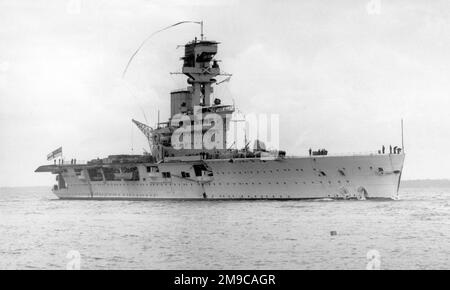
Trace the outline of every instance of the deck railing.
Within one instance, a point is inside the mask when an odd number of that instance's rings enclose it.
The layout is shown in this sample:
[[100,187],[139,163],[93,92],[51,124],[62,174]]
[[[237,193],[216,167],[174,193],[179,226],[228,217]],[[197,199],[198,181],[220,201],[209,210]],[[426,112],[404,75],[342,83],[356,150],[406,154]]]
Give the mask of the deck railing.
[[[365,152],[353,152],[333,153],[329,153],[326,155],[307,155],[309,154],[301,155],[296,155],[276,156],[278,155],[260,157],[256,157],[253,155],[249,154],[249,156],[243,156],[235,157],[229,156],[221,158],[206,159],[209,160],[234,159],[263,159],[278,158],[282,159],[305,158],[310,157],[315,158],[330,157],[357,156],[363,156],[386,155],[393,155],[388,152],[383,154],[376,151],[367,151]],[[85,160],[81,160],[75,159],[75,163],[71,163],[71,159],[67,160],[65,159],[63,163],[59,163],[58,161],[50,163],[49,165],[85,165],[89,162]]]
[[73,161],[70,159],[65,159],[61,161],[57,160],[56,161],[56,162],[53,161],[48,164],[51,165],[74,165],[72,164],[81,165],[86,165],[88,161],[87,160],[83,160],[73,159],[75,161]]

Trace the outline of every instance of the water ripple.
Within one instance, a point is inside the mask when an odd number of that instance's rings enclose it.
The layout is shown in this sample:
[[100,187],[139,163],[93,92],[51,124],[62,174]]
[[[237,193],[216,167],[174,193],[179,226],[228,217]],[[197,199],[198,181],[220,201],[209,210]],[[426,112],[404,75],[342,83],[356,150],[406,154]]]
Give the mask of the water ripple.
[[369,250],[375,249],[380,253],[382,269],[445,269],[450,267],[448,248],[450,237],[450,215],[449,206],[450,188],[410,188],[402,189],[400,201],[337,201],[328,199],[297,201],[241,201],[237,202],[217,201],[157,201],[153,202],[125,201],[63,201],[55,199],[47,188],[23,188],[19,189],[0,189],[0,269],[65,269],[68,262],[67,253],[72,250],[80,252],[81,269],[203,269],[365,269],[367,262],[366,255]]

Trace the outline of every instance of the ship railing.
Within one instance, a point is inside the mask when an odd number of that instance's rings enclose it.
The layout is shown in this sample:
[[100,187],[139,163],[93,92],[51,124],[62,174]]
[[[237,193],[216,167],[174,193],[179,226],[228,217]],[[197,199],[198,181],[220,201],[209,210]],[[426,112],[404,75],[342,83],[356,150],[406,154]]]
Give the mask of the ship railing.
[[[367,151],[363,152],[349,152],[333,153],[329,153],[326,155],[311,155],[311,156],[306,154],[304,155],[287,155],[282,157],[280,156],[271,156],[274,157],[288,159],[294,158],[305,157],[311,157],[315,158],[326,157],[331,157],[336,156],[334,157],[347,156],[364,156],[385,155],[389,155],[389,152],[383,154],[376,151]],[[59,163],[56,160],[56,165],[84,165],[88,164],[88,160],[80,160],[76,159],[75,163],[71,163],[71,159],[64,159],[64,163]],[[251,155],[247,156],[246,157],[245,155],[240,157],[228,156],[218,159],[245,159],[258,158],[256,157]],[[50,165],[54,165],[55,163],[51,162]],[[95,163],[90,163],[93,164]]]
[[88,161],[87,160],[83,160],[73,159],[75,161],[72,161],[72,159],[63,159],[63,162],[56,160],[56,164],[55,162],[51,162],[48,164],[53,165],[86,165]]
[[365,156],[384,155],[389,155],[389,153],[380,153],[377,151],[367,151],[363,152],[344,152],[332,153],[328,153],[325,155],[288,155],[284,158],[289,158],[308,157],[319,157],[317,158],[324,157],[330,157],[337,156],[335,157],[348,156]]

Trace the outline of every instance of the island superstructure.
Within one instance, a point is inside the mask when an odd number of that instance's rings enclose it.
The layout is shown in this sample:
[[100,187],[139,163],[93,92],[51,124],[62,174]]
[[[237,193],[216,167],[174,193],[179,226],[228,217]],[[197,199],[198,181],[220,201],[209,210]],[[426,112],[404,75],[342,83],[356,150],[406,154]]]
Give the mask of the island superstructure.
[[215,200],[220,199],[302,199],[325,198],[349,199],[386,198],[397,198],[405,155],[403,150],[365,154],[329,155],[323,151],[317,152],[301,157],[288,157],[285,151],[277,150],[268,150],[262,146],[257,146],[252,151],[247,145],[240,149],[230,147],[227,133],[230,128],[230,118],[236,110],[234,105],[226,105],[218,98],[213,98],[213,89],[218,77],[229,75],[221,73],[219,62],[216,58],[219,42],[205,40],[202,35],[201,40],[195,39],[184,46],[184,55],[181,59],[183,63],[181,73],[187,77],[188,88],[170,92],[171,116],[167,122],[158,122],[154,128],[139,121],[132,120],[146,137],[150,148],[149,153],[141,155],[114,155],[101,159],[94,159],[84,164],[62,162],[40,166],[35,172],[50,172],[56,175],[57,184],[53,186],[53,194],[62,199],[118,199],[122,200],[189,199]]

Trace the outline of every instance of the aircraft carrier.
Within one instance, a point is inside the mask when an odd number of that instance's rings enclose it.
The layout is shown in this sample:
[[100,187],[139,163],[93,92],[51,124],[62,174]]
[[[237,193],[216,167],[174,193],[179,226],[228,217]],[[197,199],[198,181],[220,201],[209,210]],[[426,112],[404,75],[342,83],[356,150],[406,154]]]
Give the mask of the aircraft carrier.
[[[256,141],[253,149],[247,144],[241,148],[234,148],[227,137],[232,125],[232,117],[236,110],[234,105],[226,105],[218,98],[213,98],[214,87],[218,84],[217,78],[231,76],[222,73],[217,58],[218,42],[204,39],[203,34],[200,39],[196,38],[184,45],[184,55],[181,59],[183,63],[181,73],[187,77],[188,88],[170,92],[171,116],[167,122],[158,122],[155,127],[133,120],[149,142],[149,152],[142,155],[115,155],[82,163],[73,159],[69,162],[61,159],[39,167],[35,172],[50,172],[56,175],[56,183],[51,190],[59,199],[112,200],[153,200],[162,199],[207,200],[314,199],[321,198],[344,199],[397,198],[399,189],[405,155],[402,147],[365,154],[330,154],[325,150],[312,151],[300,157],[289,156],[282,150],[268,150],[263,142]],[[49,155],[50,160],[61,155],[62,149]]]

